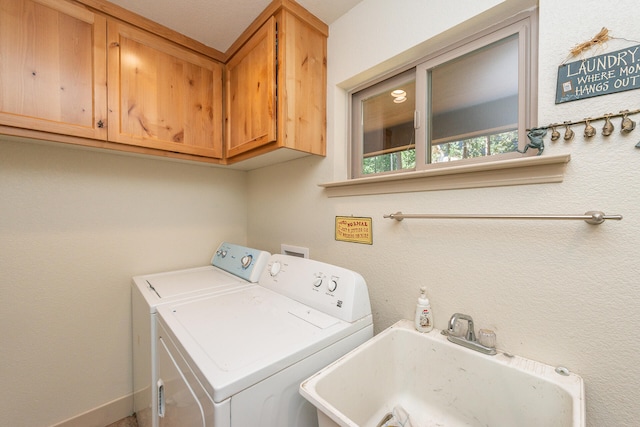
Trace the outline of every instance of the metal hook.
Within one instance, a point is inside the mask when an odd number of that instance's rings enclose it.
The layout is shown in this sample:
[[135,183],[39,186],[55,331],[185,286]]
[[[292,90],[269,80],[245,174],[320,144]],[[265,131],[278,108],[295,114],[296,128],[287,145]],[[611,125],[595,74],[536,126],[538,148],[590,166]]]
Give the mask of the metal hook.
[[573,130],[570,127],[569,122],[565,122],[565,131],[564,140],[567,141],[571,140],[573,138],[574,134]]
[[623,118],[621,124],[621,132],[628,133],[634,130],[636,125],[636,122],[628,118],[628,110],[626,110],[620,113],[623,113]]
[[609,115],[605,115],[605,123],[602,130],[602,135],[604,136],[608,136],[612,134],[614,129],[614,127],[610,120],[610,113]]
[[586,124],[584,132],[584,136],[588,138],[589,138],[593,137],[596,133],[596,129],[590,124],[590,119],[585,119],[585,124]]

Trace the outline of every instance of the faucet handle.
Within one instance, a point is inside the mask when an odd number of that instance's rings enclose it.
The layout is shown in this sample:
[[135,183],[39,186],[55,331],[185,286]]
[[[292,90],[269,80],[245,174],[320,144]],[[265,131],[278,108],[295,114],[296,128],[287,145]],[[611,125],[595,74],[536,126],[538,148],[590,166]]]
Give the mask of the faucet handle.
[[493,330],[485,329],[481,329],[478,331],[477,338],[478,342],[482,345],[489,348],[496,348],[496,335]]
[[458,321],[457,318],[454,322],[452,330],[449,331],[449,334],[458,337],[466,337],[468,330],[468,322]]

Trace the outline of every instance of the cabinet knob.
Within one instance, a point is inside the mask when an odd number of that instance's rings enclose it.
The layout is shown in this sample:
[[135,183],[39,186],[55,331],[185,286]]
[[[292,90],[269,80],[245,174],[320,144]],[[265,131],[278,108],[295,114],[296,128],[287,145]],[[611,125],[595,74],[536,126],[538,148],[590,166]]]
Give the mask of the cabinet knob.
[[104,128],[104,122],[101,120],[100,119],[97,123],[97,127],[100,128]]

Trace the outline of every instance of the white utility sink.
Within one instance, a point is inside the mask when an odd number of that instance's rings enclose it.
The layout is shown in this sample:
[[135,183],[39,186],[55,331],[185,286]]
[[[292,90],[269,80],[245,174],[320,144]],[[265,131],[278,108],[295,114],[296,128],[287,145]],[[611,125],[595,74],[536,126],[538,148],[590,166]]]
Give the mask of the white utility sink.
[[402,320],[303,382],[299,392],[318,409],[319,427],[379,427],[395,408],[400,407],[409,415],[412,427],[442,426],[446,427],[469,426],[514,427],[585,427],[584,387],[582,378],[563,369],[557,371],[554,367],[516,356],[508,356],[501,352],[494,356],[488,356],[452,343],[437,330],[425,334],[415,331],[412,321]]

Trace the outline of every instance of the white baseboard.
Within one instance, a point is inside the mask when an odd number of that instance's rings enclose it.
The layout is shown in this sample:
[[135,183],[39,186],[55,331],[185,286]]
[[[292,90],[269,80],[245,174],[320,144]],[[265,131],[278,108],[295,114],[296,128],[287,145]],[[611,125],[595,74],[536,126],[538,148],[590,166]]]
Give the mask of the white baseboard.
[[61,422],[50,427],[104,427],[133,414],[133,395],[129,394],[113,401]]

